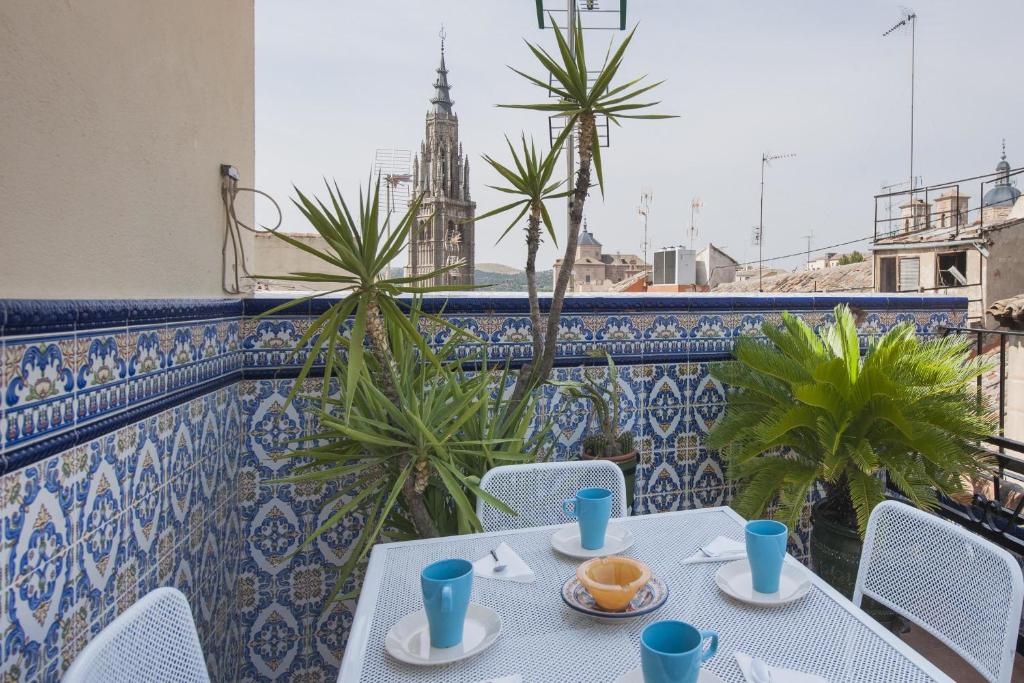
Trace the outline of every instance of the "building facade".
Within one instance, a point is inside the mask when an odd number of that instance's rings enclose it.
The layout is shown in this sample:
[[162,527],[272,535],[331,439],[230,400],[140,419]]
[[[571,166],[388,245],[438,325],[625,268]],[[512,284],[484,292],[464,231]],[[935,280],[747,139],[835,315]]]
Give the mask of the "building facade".
[[[641,273],[649,272],[650,267],[640,256],[632,254],[606,254],[602,252],[602,245],[589,230],[585,221],[578,240],[575,261],[573,268],[569,291],[580,292],[591,292],[614,291],[616,285]],[[553,281],[557,281],[562,265],[562,259],[557,259],[553,266]]]
[[1006,161],[1005,148],[992,179],[982,184],[990,187],[983,192],[980,206],[974,209],[975,220],[971,220],[970,197],[960,192],[958,183],[938,196],[932,204],[918,197],[902,206],[898,232],[877,238],[871,248],[874,267],[873,286],[877,292],[917,292],[931,294],[968,296],[968,323],[987,324],[984,313],[989,303],[1024,292],[1024,271],[1019,266],[1019,257],[1024,251],[1024,203],[1018,201],[1022,193],[1012,184],[1010,164]]
[[406,275],[422,275],[447,266],[453,269],[433,279],[433,285],[473,284],[475,244],[474,218],[476,204],[471,200],[469,184],[469,164],[459,141],[459,120],[453,109],[442,41],[441,58],[434,86],[435,93],[426,117],[425,136],[418,153],[414,156],[412,177],[413,195],[423,197],[409,243]]

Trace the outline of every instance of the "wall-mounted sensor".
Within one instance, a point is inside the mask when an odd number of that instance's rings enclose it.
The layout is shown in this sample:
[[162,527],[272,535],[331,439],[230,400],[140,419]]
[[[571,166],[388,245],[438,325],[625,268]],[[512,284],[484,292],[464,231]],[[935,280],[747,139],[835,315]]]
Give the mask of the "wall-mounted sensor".
[[238,171],[234,166],[227,164],[220,164],[220,172],[222,176],[227,177],[237,182],[240,178],[240,175]]

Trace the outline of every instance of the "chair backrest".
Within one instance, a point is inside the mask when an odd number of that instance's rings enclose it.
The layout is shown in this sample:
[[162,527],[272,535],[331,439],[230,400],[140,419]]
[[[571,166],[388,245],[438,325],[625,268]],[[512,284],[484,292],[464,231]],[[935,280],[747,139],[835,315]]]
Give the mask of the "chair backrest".
[[896,501],[885,501],[875,507],[870,517],[853,600],[858,606],[865,595],[901,614],[942,641],[961,656],[990,682],[1010,683],[1024,594],[1024,583],[1020,566],[1011,554],[962,527],[929,513]]
[[477,513],[485,532],[566,523],[572,521],[563,511],[561,501],[574,497],[577,490],[587,487],[600,487],[610,489],[613,494],[612,517],[627,517],[625,482],[621,469],[614,463],[602,460],[590,460],[525,464],[495,467],[484,474],[480,486],[484,490],[508,505],[519,514],[511,516],[477,498]]
[[94,638],[76,658],[63,679],[66,683],[210,683],[199,639],[187,599],[178,589],[163,587],[153,590],[125,611]]

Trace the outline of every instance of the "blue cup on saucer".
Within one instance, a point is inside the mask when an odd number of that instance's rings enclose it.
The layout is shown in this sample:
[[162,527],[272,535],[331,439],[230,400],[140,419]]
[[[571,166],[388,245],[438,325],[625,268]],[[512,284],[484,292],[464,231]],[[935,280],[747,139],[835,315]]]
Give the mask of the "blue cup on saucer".
[[431,646],[435,648],[448,648],[461,644],[463,637],[463,628],[472,590],[473,565],[464,559],[447,559],[429,565],[421,571],[421,584],[423,601],[428,622]]
[[788,528],[783,524],[773,520],[755,520],[747,523],[745,528],[746,548],[752,576],[753,590],[762,593],[776,593],[779,589],[779,583],[788,540]]
[[[699,677],[701,664],[716,653],[718,645],[718,635],[715,631],[701,630],[685,622],[672,620],[652,622],[642,630],[640,638],[641,644],[641,667],[644,683],[696,683]],[[705,642],[709,638],[710,643],[705,650]]]
[[612,500],[612,492],[604,488],[584,488],[579,490],[574,498],[563,501],[562,506],[566,515],[578,521],[582,548],[589,550],[597,550],[604,546],[607,527],[611,512]]

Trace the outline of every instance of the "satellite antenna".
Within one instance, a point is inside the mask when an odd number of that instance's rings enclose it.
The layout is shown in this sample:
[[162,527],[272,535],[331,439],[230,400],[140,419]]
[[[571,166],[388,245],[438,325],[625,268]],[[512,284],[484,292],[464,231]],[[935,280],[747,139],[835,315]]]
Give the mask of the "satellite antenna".
[[882,34],[883,38],[888,36],[908,26],[910,27],[911,38],[910,101],[910,142],[909,179],[911,200],[913,200],[914,180],[914,129],[915,77],[916,35],[916,25],[917,13],[908,8],[902,6],[901,10],[902,14],[901,19]]
[[691,201],[691,217],[689,229],[690,245],[690,250],[694,249],[694,243],[698,231],[695,222],[695,213],[699,213],[703,205],[701,198],[695,196]]
[[650,210],[650,205],[653,198],[653,190],[649,187],[644,187],[641,192],[640,204],[638,207],[638,215],[642,217],[644,228],[642,247],[643,259],[645,264],[649,263],[648,256],[650,244],[648,229],[648,217]]

